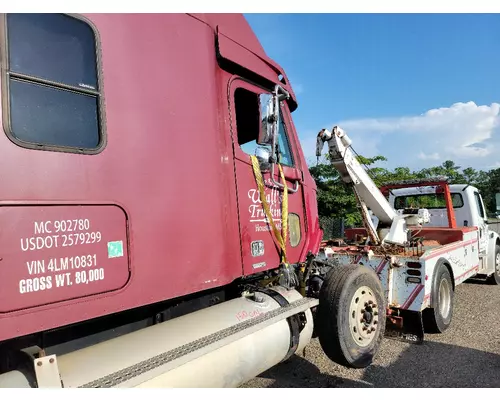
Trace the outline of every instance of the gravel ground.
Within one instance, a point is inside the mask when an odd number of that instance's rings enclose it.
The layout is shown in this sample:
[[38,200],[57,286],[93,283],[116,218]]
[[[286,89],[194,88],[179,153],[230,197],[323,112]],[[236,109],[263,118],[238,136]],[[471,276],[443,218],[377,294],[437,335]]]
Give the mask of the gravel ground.
[[481,282],[466,282],[456,289],[454,314],[452,325],[445,333],[432,335],[427,334],[423,345],[416,345],[385,338],[373,365],[363,370],[351,370],[331,362],[323,353],[317,339],[313,339],[310,345],[306,348],[305,357],[295,356],[287,362],[279,365],[265,372],[258,377],[246,383],[243,387],[343,387],[347,388],[362,387],[500,387],[500,287],[488,285]]

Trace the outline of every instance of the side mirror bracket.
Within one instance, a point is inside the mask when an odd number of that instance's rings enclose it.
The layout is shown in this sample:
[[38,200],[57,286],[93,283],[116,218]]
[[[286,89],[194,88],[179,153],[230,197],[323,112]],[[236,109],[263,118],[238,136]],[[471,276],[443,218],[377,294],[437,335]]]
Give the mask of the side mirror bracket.
[[293,193],[297,192],[299,187],[299,182],[296,180],[294,188],[288,188],[286,182],[280,183],[276,181],[274,177],[275,173],[275,168],[278,158],[277,156],[279,152],[278,145],[278,129],[280,121],[280,104],[281,102],[290,98],[289,92],[284,89],[279,85],[276,85],[272,93],[273,94],[264,94],[260,96],[261,122],[261,130],[256,144],[263,146],[271,146],[271,150],[268,159],[271,168],[271,175],[270,177],[273,184],[278,187]]

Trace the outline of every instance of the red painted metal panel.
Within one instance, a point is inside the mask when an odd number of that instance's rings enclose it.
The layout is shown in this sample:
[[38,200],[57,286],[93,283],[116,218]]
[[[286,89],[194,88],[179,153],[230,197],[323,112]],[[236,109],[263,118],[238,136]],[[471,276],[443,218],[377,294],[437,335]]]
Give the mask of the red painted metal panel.
[[[232,132],[233,133],[236,175],[238,192],[240,230],[241,234],[241,247],[243,263],[243,275],[250,275],[262,271],[276,268],[280,263],[281,249],[264,212],[250,158],[238,145],[236,125],[234,124]],[[301,240],[297,246],[293,247],[287,239],[287,254],[288,262],[292,263],[303,261],[302,257],[303,251],[307,243],[305,213],[302,192],[304,188],[301,181],[299,189],[296,193],[288,193],[288,212],[298,215],[300,222],[300,232]],[[265,191],[267,200],[277,228],[281,233],[282,203],[282,197],[283,191],[274,185],[271,180],[270,172],[263,172],[262,176],[266,184]],[[257,93],[264,93],[264,90],[244,81],[237,79],[230,83],[232,121],[237,121],[234,106],[234,93],[238,87]],[[264,241],[264,254],[259,256],[252,256],[251,247],[253,241]],[[296,166],[286,168],[290,175],[301,176],[301,172]],[[278,168],[275,168],[274,180],[281,183]],[[293,159],[297,159],[297,149],[292,147]],[[285,178],[288,186],[293,187],[296,183]],[[291,143],[295,140],[287,126],[288,137],[292,136]]]
[[131,277],[128,286],[118,291],[41,306],[0,316],[0,340],[60,326],[224,285],[241,276],[242,270],[231,140],[221,119],[219,81],[221,72],[216,63],[213,29],[186,14],[98,14],[89,16],[99,33],[102,56],[105,122],[108,139],[105,150],[95,156],[23,149],[0,133],[0,202],[24,204],[35,202],[86,204],[90,203],[121,204],[129,217]]
[[240,45],[222,34],[218,34],[219,47],[219,51],[222,57],[232,61],[274,82],[278,82],[278,72],[273,69],[265,63],[257,56]]
[[[20,298],[18,282],[27,275],[4,271],[5,260],[0,262],[2,272],[1,293],[2,311],[25,308],[0,315],[0,340],[54,328],[227,284],[242,275],[242,242],[248,246],[247,238],[240,236],[234,159],[228,116],[227,83],[231,76],[217,66],[214,41],[215,27],[223,20],[227,36],[261,56],[257,39],[241,16],[227,16],[207,15],[204,22],[190,16],[178,14],[88,14],[97,30],[102,57],[105,129],[107,134],[107,147],[96,156],[24,149],[18,146],[0,132],[0,203],[7,212],[0,220],[0,255],[26,274],[26,259],[8,246],[20,246],[20,238],[29,234],[29,222],[35,218],[33,210],[47,210],[46,204],[59,204],[51,218],[67,218],[66,211],[80,204],[82,212],[94,204],[119,204],[128,217],[130,278],[127,285],[116,291],[109,291],[125,283],[123,260],[106,261],[105,279],[96,286],[87,286],[64,292],[39,291]],[[308,229],[300,246],[291,252],[292,258],[298,260],[305,250],[310,237],[319,231],[315,205],[314,181],[304,166],[303,196],[310,211],[297,199],[296,211],[307,212]],[[126,235],[122,221],[97,210],[91,223],[107,235],[114,232]],[[75,253],[58,252],[44,254],[48,257],[70,257]],[[302,152],[295,149],[295,157],[306,167]],[[118,268],[114,277],[107,282],[109,268]],[[98,261],[105,255],[103,248],[95,248]],[[251,179],[250,164],[244,173]],[[246,197],[249,187],[239,193]],[[11,226],[15,219],[23,223]],[[113,241],[111,235],[104,240]]]
[[[232,19],[232,24],[227,25],[228,19],[222,18],[223,25],[218,23],[216,26],[218,32],[219,50],[221,56],[268,79],[273,82],[278,83],[289,92],[291,98],[287,103],[293,107],[291,111],[297,109],[297,100],[293,89],[283,68],[267,56],[252,32],[246,32],[244,26],[237,27],[235,24],[237,18]],[[279,80],[279,75],[282,75],[283,79]],[[248,26],[245,20],[244,25]]]
[[423,179],[417,182],[411,181],[402,183],[382,185],[379,189],[386,197],[388,195],[390,190],[394,189],[409,188],[418,187],[433,186],[437,186],[442,187],[442,185],[448,185],[447,181],[435,180],[436,181]]
[[120,289],[125,285],[129,277],[126,216],[121,208],[114,206],[1,206],[0,211],[0,297],[0,312],[9,312]]
[[443,189],[446,203],[447,214],[449,226],[449,228],[456,228],[456,223],[455,212],[453,206],[449,185],[445,183],[444,183],[439,186]]
[[251,28],[243,14],[231,13],[191,13],[192,16],[199,19],[204,22],[215,30],[222,32],[236,42],[250,51],[262,57],[267,57],[263,48],[255,34]]

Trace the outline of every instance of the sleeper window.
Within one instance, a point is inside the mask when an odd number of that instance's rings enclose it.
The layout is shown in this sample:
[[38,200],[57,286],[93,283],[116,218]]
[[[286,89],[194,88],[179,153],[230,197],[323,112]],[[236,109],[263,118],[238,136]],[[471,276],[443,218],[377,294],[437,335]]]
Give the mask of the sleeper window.
[[21,142],[33,144],[82,149],[96,149],[101,144],[101,136],[99,118],[100,90],[97,71],[96,40],[93,30],[86,22],[63,14],[8,14],[6,18],[8,50],[8,68],[7,73],[9,97],[9,110],[10,130],[13,137]]

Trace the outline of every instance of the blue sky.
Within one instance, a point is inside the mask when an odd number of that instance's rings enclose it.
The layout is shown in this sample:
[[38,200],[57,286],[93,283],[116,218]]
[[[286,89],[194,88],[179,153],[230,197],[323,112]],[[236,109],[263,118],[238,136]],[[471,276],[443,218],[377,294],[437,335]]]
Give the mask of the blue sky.
[[267,53],[285,68],[298,96],[299,107],[293,116],[307,157],[314,155],[315,134],[323,127],[329,128],[338,122],[353,138],[355,150],[367,156],[382,154],[388,158],[387,167],[405,165],[415,168],[438,164],[447,159],[455,160],[459,165],[487,169],[500,166],[500,15],[473,14],[245,14]]

